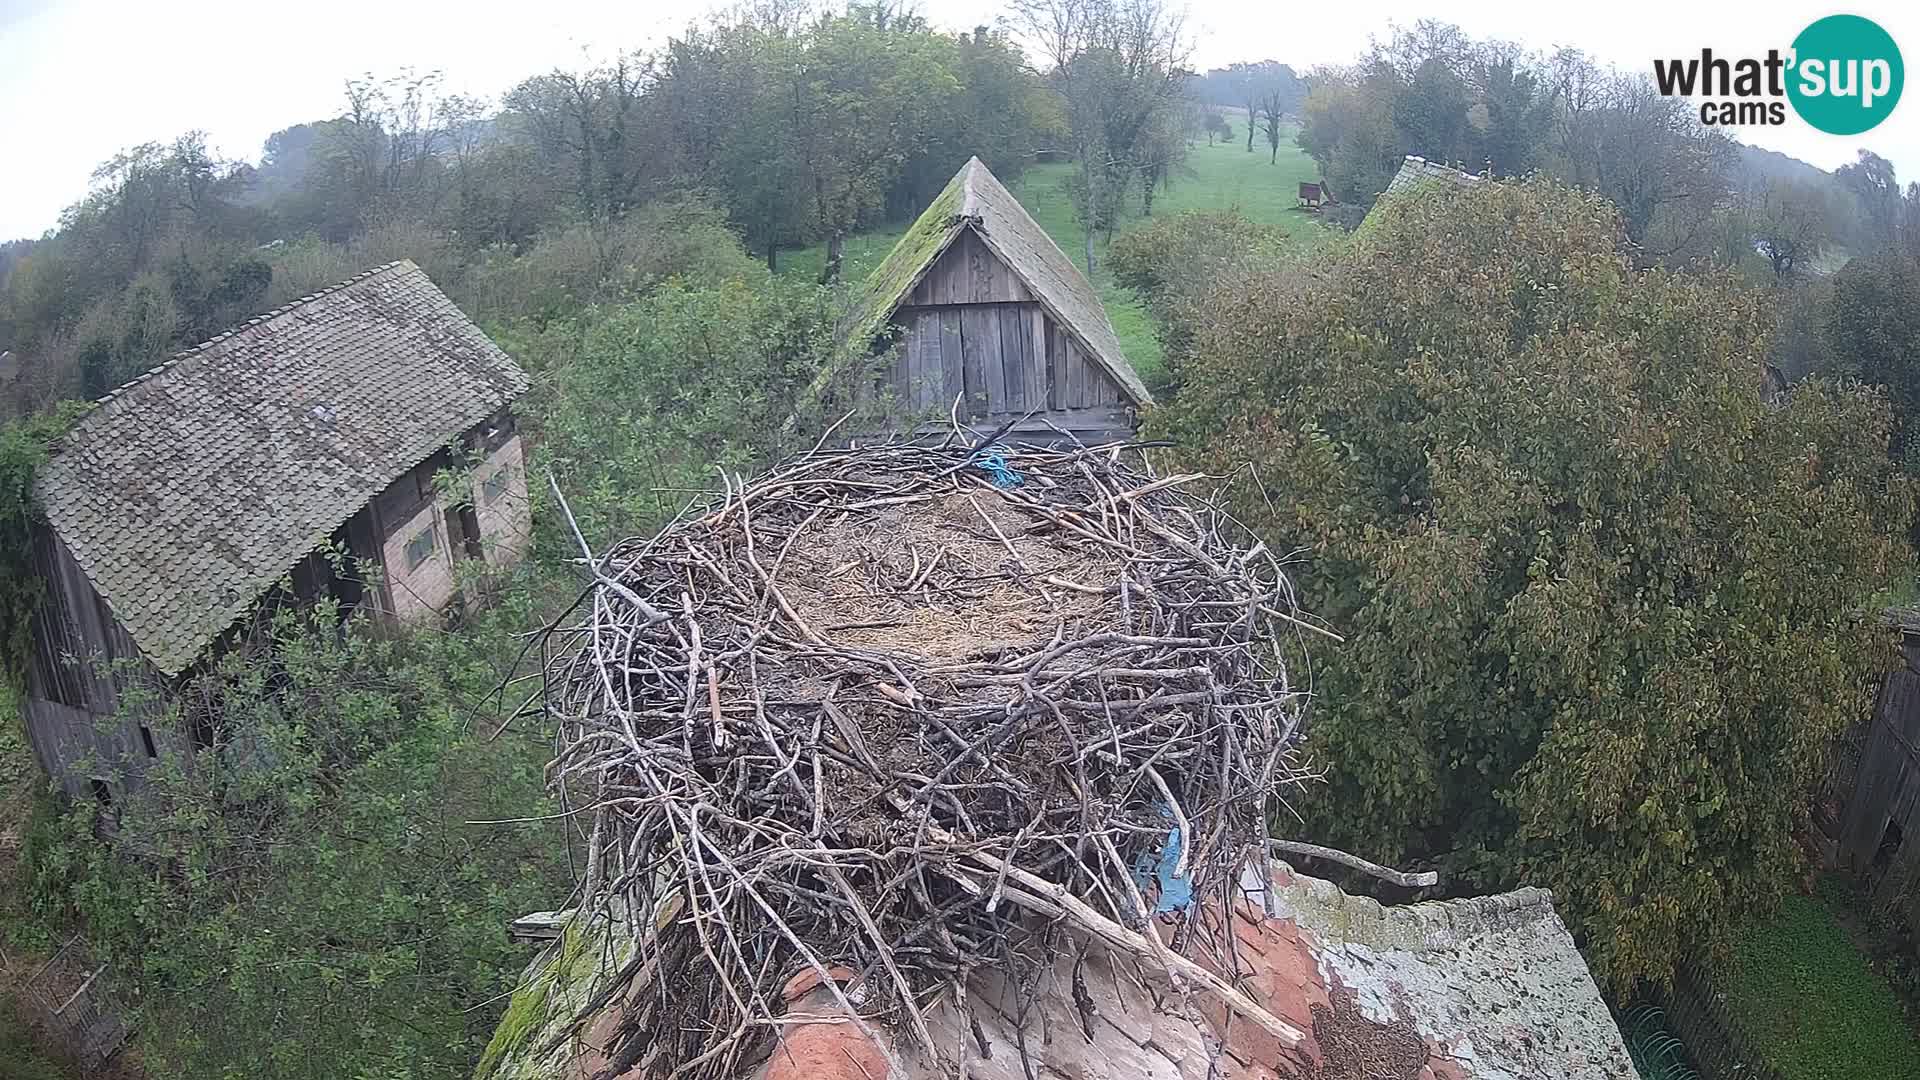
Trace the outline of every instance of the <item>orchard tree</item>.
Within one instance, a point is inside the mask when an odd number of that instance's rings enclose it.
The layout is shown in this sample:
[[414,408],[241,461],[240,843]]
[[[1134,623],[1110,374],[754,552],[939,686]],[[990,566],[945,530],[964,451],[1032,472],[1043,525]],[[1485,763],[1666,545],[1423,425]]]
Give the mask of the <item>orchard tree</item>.
[[828,240],[822,284],[838,280],[845,236],[877,215],[911,152],[931,127],[940,102],[959,94],[960,84],[948,66],[952,52],[915,17],[887,14],[885,7],[856,8],[847,16],[824,16],[810,30],[802,46],[788,53],[792,63],[783,72],[795,160],[795,181],[811,194],[812,232]]
[[1078,167],[1071,189],[1084,234],[1086,269],[1090,274],[1095,268],[1094,233],[1103,228],[1112,236],[1128,190],[1136,178],[1167,168],[1167,141],[1157,137],[1170,128],[1177,130],[1177,116],[1183,97],[1190,43],[1181,17],[1159,0],[1017,0],[1015,16],[1048,65],[1044,78],[1064,104],[1071,150]]
[[1908,569],[1912,490],[1887,461],[1889,407],[1859,383],[1806,380],[1777,405],[1762,395],[1770,320],[1766,299],[1725,274],[1636,270],[1619,244],[1621,215],[1601,197],[1539,179],[1427,191],[1385,206],[1349,250],[1311,272],[1263,269],[1216,289],[1214,305],[1196,317],[1181,395],[1150,420],[1150,431],[1189,448],[1189,465],[1232,476],[1235,507],[1275,549],[1301,552],[1295,571],[1304,606],[1324,616],[1346,639],[1309,641],[1316,681],[1308,744],[1327,781],[1300,806],[1311,835],[1382,859],[1436,863],[1462,892],[1532,883],[1551,887],[1600,975],[1617,988],[1668,975],[1677,956],[1725,941],[1728,926],[1789,888],[1804,864],[1794,839],[1832,739],[1862,714],[1891,648],[1867,608],[1873,593]]

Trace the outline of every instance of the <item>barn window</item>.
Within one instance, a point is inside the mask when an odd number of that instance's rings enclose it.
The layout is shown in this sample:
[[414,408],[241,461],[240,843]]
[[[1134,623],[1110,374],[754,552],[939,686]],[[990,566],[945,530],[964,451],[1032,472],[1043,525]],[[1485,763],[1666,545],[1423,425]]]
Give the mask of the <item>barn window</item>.
[[437,543],[436,528],[430,524],[406,543],[405,554],[409,570],[417,569],[434,556]]
[[489,505],[495,504],[501,496],[505,494],[508,486],[508,476],[506,468],[501,468],[482,481],[481,490],[484,504]]
[[88,782],[92,795],[101,806],[111,806],[113,801],[111,788],[109,783],[106,779],[99,777],[90,777]]
[[143,724],[139,728],[143,746],[146,756],[150,758],[157,758],[158,754],[155,741],[150,728]]

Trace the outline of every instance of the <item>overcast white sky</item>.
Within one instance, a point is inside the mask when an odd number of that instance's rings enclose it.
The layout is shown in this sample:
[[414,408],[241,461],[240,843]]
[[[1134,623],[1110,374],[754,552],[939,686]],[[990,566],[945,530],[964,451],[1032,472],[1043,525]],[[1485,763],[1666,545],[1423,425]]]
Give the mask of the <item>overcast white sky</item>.
[[[355,73],[440,69],[450,88],[493,97],[530,74],[660,42],[712,7],[711,0],[330,0],[324,4],[223,0],[0,0],[0,238],[37,235],[84,192],[92,167],[121,148],[201,128],[222,154],[256,160],[265,137],[279,128],[337,113],[343,79]],[[1889,31],[1911,62],[1920,61],[1920,5],[1876,0],[1845,8],[1773,2],[1615,0],[1586,4],[1449,0],[1189,0],[1199,68],[1270,57],[1300,69],[1350,60],[1391,23],[1434,17],[1458,23],[1473,37],[1499,37],[1541,50],[1569,44],[1625,69],[1649,70],[1654,56],[1684,56],[1706,46],[1733,57],[1782,48],[1812,19],[1844,10],[1873,18]],[[1786,128],[1740,128],[1738,136],[1832,169],[1863,145],[1893,160],[1903,180],[1920,179],[1920,89],[1910,89],[1891,118],[1862,137],[1826,137],[1793,118]],[[997,18],[1003,0],[920,0],[916,7],[937,24],[960,29]]]

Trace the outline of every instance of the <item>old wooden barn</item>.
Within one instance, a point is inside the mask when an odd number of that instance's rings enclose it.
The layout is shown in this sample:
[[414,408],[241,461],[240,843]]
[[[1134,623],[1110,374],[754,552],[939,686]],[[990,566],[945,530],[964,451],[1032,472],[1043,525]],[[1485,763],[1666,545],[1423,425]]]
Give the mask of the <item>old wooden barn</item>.
[[1139,410],[1152,396],[1125,357],[1097,294],[1085,277],[978,158],[971,159],[933,201],[867,282],[853,333],[888,358],[854,388],[855,399],[880,421],[867,426],[896,433],[943,428],[951,411],[979,427],[996,428],[1011,422],[1007,438],[1052,442],[1070,436],[1089,443],[1131,436]]
[[1901,895],[1913,896],[1920,883],[1920,608],[1895,608],[1886,612],[1889,621],[1900,634],[1903,665],[1885,676],[1869,720],[1841,741],[1824,798],[1816,802],[1814,819],[1828,841],[1827,862],[1858,876],[1883,904]]
[[35,536],[35,560],[45,585],[26,682],[25,719],[38,761],[69,792],[109,799],[167,749],[212,737],[198,726],[155,723],[174,689],[238,638],[269,594],[301,603],[333,597],[345,608],[390,621],[437,616],[462,602],[455,563],[466,558],[507,565],[524,550],[531,529],[522,451],[509,404],[527,388],[527,377],[413,263],[399,261],[302,299],[192,348],[107,395],[63,439],[35,481],[45,519]]

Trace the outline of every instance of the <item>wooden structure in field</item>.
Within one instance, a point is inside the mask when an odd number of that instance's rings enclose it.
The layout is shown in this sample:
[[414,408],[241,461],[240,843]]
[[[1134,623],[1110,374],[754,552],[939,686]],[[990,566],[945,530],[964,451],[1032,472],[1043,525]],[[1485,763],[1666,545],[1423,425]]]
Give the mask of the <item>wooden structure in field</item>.
[[108,800],[169,749],[191,750],[216,740],[211,723],[161,724],[157,720],[198,670],[247,639],[254,615],[271,603],[309,604],[324,597],[387,622],[437,617],[462,603],[458,560],[475,558],[500,567],[516,560],[529,542],[531,525],[522,449],[509,404],[528,387],[527,376],[410,262],[399,261],[304,298],[186,351],[106,396],[64,437],[36,478],[35,495],[46,521],[35,529],[34,559],[45,590],[35,621],[23,713],[40,764],[69,793]]
[[974,157],[956,175],[868,280],[853,332],[887,360],[859,378],[852,395],[871,418],[868,434],[944,429],[950,412],[976,427],[992,429],[1011,423],[1007,438],[1025,442],[1107,441],[1132,435],[1139,408],[1151,402],[1151,395],[1123,354],[1101,303],[1089,282],[982,162]]
[[1316,212],[1326,203],[1336,202],[1329,191],[1323,183],[1299,182],[1298,187],[1299,206],[1303,209]]

